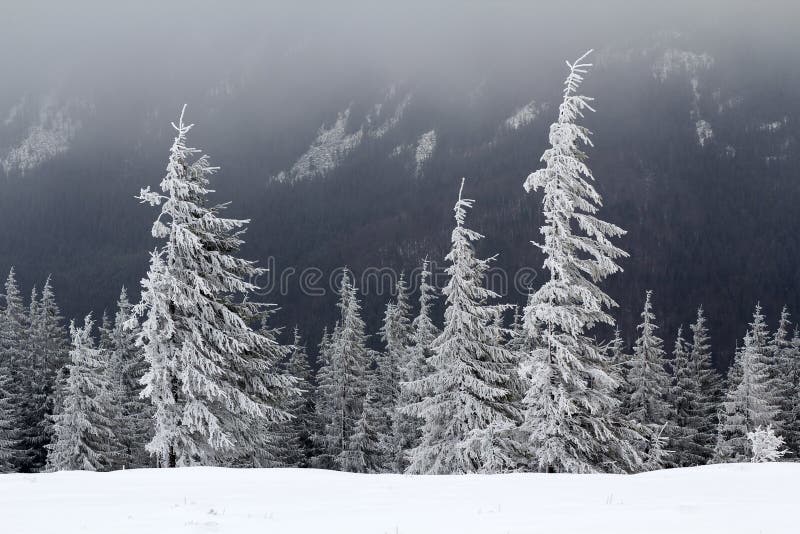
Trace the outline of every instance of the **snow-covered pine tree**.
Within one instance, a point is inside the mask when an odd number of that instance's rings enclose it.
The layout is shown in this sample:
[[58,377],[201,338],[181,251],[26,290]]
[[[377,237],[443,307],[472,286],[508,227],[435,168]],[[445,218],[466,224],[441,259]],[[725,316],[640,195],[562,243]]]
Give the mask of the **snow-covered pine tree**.
[[15,273],[12,266],[5,284],[4,305],[0,314],[0,472],[9,472],[15,470],[16,466],[18,433],[17,426],[18,407],[17,403],[18,399],[15,367],[23,333],[22,316],[22,304],[15,277]]
[[628,404],[626,408],[630,417],[642,424],[652,427],[660,427],[670,419],[671,411],[668,400],[670,384],[670,378],[666,370],[663,345],[663,340],[656,335],[655,315],[652,310],[652,291],[647,291],[643,310],[641,314],[642,322],[637,328],[641,333],[635,342],[628,381],[632,389]]
[[[249,431],[251,437],[244,445],[236,448],[224,456],[222,463],[232,467],[279,467],[288,465],[286,445],[292,434],[291,417],[287,410],[290,400],[299,397],[300,391],[295,388],[274,391],[270,402],[287,416],[273,421],[262,419],[253,422]],[[293,383],[295,378],[288,372],[285,365],[291,351],[291,346],[281,345],[278,341],[283,329],[272,325],[272,315],[277,312],[276,306],[266,306],[259,312],[258,319],[260,323],[258,333],[270,342],[271,350],[263,355],[266,365],[270,368],[277,370],[282,378]]]
[[12,266],[5,283],[5,305],[0,326],[0,370],[6,378],[5,385],[6,397],[0,405],[4,412],[0,417],[0,422],[5,421],[7,426],[0,439],[7,443],[8,448],[0,451],[0,456],[5,456],[8,470],[18,470],[27,464],[26,450],[23,441],[28,431],[26,417],[26,411],[28,394],[26,381],[25,365],[28,360],[27,348],[28,336],[28,319],[23,304],[23,300],[16,281],[16,273]]
[[[441,333],[440,329],[433,323],[432,316],[434,302],[438,298],[437,289],[431,283],[432,274],[430,268],[430,263],[426,258],[422,264],[420,276],[419,299],[419,312],[412,322],[412,342],[407,363],[402,370],[403,380],[407,382],[417,380],[429,374],[431,370],[429,360],[434,354],[433,346],[436,339]],[[401,390],[405,393],[410,393],[407,388],[401,386]]]
[[713,458],[716,439],[718,416],[722,394],[722,378],[714,368],[706,319],[702,306],[697,309],[696,322],[691,326],[692,336],[692,342],[689,357],[691,372],[697,385],[697,415],[694,440],[702,457],[701,463],[707,463]]
[[606,348],[607,357],[610,361],[618,383],[616,390],[616,395],[619,400],[620,404],[624,406],[627,402],[631,392],[628,382],[628,374],[630,370],[631,361],[631,357],[626,351],[625,343],[621,336],[619,328],[615,328],[612,340],[607,343]]
[[584,63],[587,53],[573,63],[567,63],[570,72],[566,80],[558,120],[550,127],[550,146],[541,157],[546,166],[528,176],[524,185],[527,192],[542,189],[545,223],[541,230],[545,242],[537,245],[544,253],[549,279],[531,296],[525,310],[525,327],[536,347],[524,356],[522,367],[529,386],[523,402],[525,410],[523,428],[528,433],[530,449],[541,470],[561,472],[636,471],[642,462],[637,451],[643,437],[619,418],[619,400],[614,396],[619,382],[601,346],[588,333],[597,324],[614,325],[614,320],[606,310],[617,304],[595,284],[621,269],[614,260],[628,255],[610,242],[609,238],[624,235],[624,230],[595,216],[603,201],[591,183],[593,175],[585,163],[586,156],[580,145],[591,145],[590,132],[576,122],[590,106],[591,99],[576,93],[590,64]]
[[108,400],[106,395],[105,366],[106,362],[101,350],[96,348],[92,335],[94,323],[89,313],[85,318],[83,327],[78,327],[72,322],[70,326],[72,341],[71,359],[63,407],[54,418],[54,441],[48,447],[47,465],[49,470],[80,470],[97,471],[109,469],[108,445],[114,438],[110,421],[106,415],[107,408],[104,404]]
[[356,288],[349,270],[345,269],[342,277],[339,303],[340,319],[326,348],[324,366],[320,373],[319,386],[321,416],[324,422],[322,445],[326,451],[322,453],[323,463],[330,462],[336,467],[343,468],[349,453],[350,439],[362,414],[363,403],[366,392],[366,375],[371,355],[366,346],[365,325],[360,315],[361,311]]
[[320,469],[335,469],[335,456],[331,441],[326,433],[328,422],[334,418],[334,370],[332,365],[331,351],[332,337],[325,325],[318,347],[316,385],[314,392],[314,412],[312,441],[314,446],[314,454],[311,461],[312,467]]
[[282,407],[292,418],[275,425],[276,442],[274,446],[277,465],[291,467],[308,467],[313,449],[312,439],[314,428],[313,420],[315,415],[314,410],[313,388],[311,371],[305,347],[297,325],[293,332],[293,344],[289,347],[291,353],[286,361],[282,363],[283,372],[294,378],[296,387],[300,390],[301,394],[285,397]]
[[697,435],[702,417],[701,395],[699,382],[690,361],[690,357],[688,345],[683,336],[683,326],[678,331],[674,346],[672,364],[674,372],[674,379],[670,396],[673,404],[674,424],[675,428],[670,441],[670,447],[673,451],[672,460],[677,467],[685,467],[704,464],[706,460],[704,451],[697,442]]
[[161,183],[161,193],[143,189],[139,196],[142,202],[161,206],[161,212],[153,225],[152,236],[166,241],[161,251],[153,255],[149,274],[143,281],[142,302],[135,307],[135,315],[145,319],[138,341],[151,368],[144,376],[144,394],[151,399],[156,411],[155,435],[147,447],[163,466],[214,464],[233,450],[242,453],[256,450],[264,437],[253,431],[262,428],[264,424],[285,419],[287,414],[275,407],[275,400],[293,388],[292,381],[273,368],[279,346],[251,328],[262,307],[246,299],[257,288],[252,282],[264,271],[252,262],[236,257],[247,221],[221,217],[225,204],[208,206],[210,176],[217,170],[204,155],[190,162],[199,151],[186,146],[186,137],[192,126],[183,123],[183,111],[178,122],[165,177]]
[[771,426],[764,428],[760,426],[753,431],[747,433],[747,438],[750,443],[752,452],[751,462],[758,463],[777,461],[781,459],[787,451],[781,447],[784,445],[784,439],[780,436],[776,435]]
[[413,334],[405,280],[401,274],[396,286],[396,300],[387,304],[383,326],[380,332],[382,339],[386,346],[385,351],[378,354],[375,380],[376,412],[377,418],[376,425],[381,448],[384,452],[386,463],[381,469],[392,472],[401,472],[405,467],[405,438],[403,434],[407,429],[407,417],[399,412],[400,392],[400,385],[403,378],[403,371],[410,362]]
[[434,354],[433,345],[440,332],[433,322],[431,317],[433,302],[437,298],[436,289],[431,283],[430,263],[426,258],[422,263],[420,274],[419,299],[419,313],[413,320],[411,326],[411,342],[408,352],[408,358],[401,370],[401,378],[398,405],[395,415],[395,433],[398,438],[394,469],[397,472],[404,472],[408,466],[409,451],[419,444],[420,430],[423,422],[420,418],[410,414],[406,408],[410,405],[420,401],[420,397],[409,388],[408,384],[429,375],[431,368],[429,361]]
[[720,418],[719,430],[720,434],[715,452],[715,460],[719,462],[730,461],[747,461],[751,455],[750,446],[747,439],[747,433],[760,426],[769,426],[774,424],[777,411],[774,402],[773,392],[769,388],[769,369],[766,364],[767,340],[768,334],[760,303],[755,309],[750,328],[744,339],[744,345],[736,356],[737,360],[729,373],[729,385]]
[[382,402],[378,391],[380,379],[376,369],[367,371],[367,382],[366,391],[360,416],[355,424],[346,449],[339,455],[339,463],[341,470],[360,473],[377,473],[386,471],[388,461],[388,457],[385,440],[378,429],[384,424],[385,416],[381,407]]
[[132,315],[132,306],[128,299],[127,292],[123,286],[119,296],[113,323],[108,332],[108,378],[111,390],[110,396],[119,406],[113,415],[114,433],[119,443],[119,452],[115,460],[116,466],[125,468],[146,467],[152,465],[145,447],[152,435],[152,405],[141,396],[142,387],[141,380],[147,370],[143,352],[136,344],[139,329],[126,327]]
[[798,414],[796,406],[800,384],[798,380],[798,356],[790,338],[790,317],[788,309],[785,305],[781,313],[778,327],[770,342],[768,349],[770,361],[770,385],[775,394],[778,411],[776,419],[786,443],[789,456],[796,456],[800,442],[800,423],[797,419]]
[[48,424],[48,443],[53,436],[52,417],[61,407],[67,377],[66,370],[69,359],[70,342],[68,336],[68,331],[64,325],[60,310],[56,301],[51,279],[49,275],[41,291],[38,309],[39,315],[37,322],[43,360],[42,364],[45,375],[45,382],[47,389],[47,398],[46,417]]
[[24,340],[15,365],[15,375],[17,400],[15,402],[17,411],[16,424],[17,434],[15,470],[21,472],[35,472],[44,467],[46,456],[46,446],[50,438],[48,434],[49,426],[45,412],[47,402],[45,381],[46,377],[41,366],[43,343],[39,327],[39,298],[36,286],[32,289],[24,326]]
[[519,420],[518,407],[512,403],[512,378],[508,372],[515,355],[498,342],[504,335],[497,319],[507,307],[488,303],[499,296],[482,285],[491,261],[476,258],[473,243],[484,236],[464,226],[467,209],[472,207],[473,201],[462,198],[463,180],[455,208],[456,225],[451,236],[452,249],[445,258],[450,264],[446,271],[450,278],[443,292],[447,298],[444,329],[433,344],[434,354],[427,360],[432,369],[429,374],[406,384],[409,391],[422,400],[402,408],[406,412],[423,420],[420,443],[411,451],[408,472],[436,474],[510,471],[516,468],[516,441],[513,433]]
[[791,341],[791,361],[790,370],[792,383],[795,384],[795,390],[793,396],[794,401],[790,410],[791,413],[784,415],[785,419],[791,422],[790,426],[784,428],[787,438],[787,446],[792,456],[796,458],[800,457],[800,330],[795,328]]

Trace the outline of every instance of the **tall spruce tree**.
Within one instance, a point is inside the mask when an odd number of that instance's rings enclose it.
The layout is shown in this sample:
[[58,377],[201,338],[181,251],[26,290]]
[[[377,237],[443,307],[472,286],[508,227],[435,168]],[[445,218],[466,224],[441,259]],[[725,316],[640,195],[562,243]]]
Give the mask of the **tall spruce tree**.
[[16,469],[18,434],[17,422],[18,414],[18,383],[16,379],[16,367],[18,354],[21,348],[23,332],[22,317],[22,303],[16,280],[13,266],[9,272],[4,288],[4,303],[0,317],[0,472],[9,472]]
[[618,379],[602,348],[588,332],[597,324],[614,325],[614,320],[606,310],[617,304],[595,284],[620,270],[615,260],[628,255],[608,239],[623,235],[623,229],[595,217],[603,201],[591,183],[593,178],[580,145],[591,145],[590,131],[576,123],[590,107],[591,98],[576,93],[590,64],[584,63],[587,53],[570,65],[557,120],[551,127],[549,137],[551,146],[542,156],[545,167],[529,175],[524,184],[526,191],[543,190],[544,226],[540,229],[545,241],[537,245],[543,252],[549,279],[531,296],[525,310],[525,329],[536,344],[524,357],[522,367],[528,382],[528,389],[524,399],[525,416],[522,428],[528,433],[530,450],[540,470],[562,472],[633,471],[640,467],[641,434],[619,418]]
[[791,341],[791,363],[790,367],[791,381],[795,386],[792,396],[793,401],[789,414],[783,415],[790,423],[790,427],[783,429],[787,436],[787,446],[790,455],[796,458],[800,457],[800,330],[795,328]]
[[402,369],[398,405],[395,417],[395,431],[398,441],[394,467],[396,472],[403,472],[408,468],[409,451],[418,445],[423,422],[420,418],[408,413],[407,407],[421,400],[408,384],[431,374],[430,358],[434,355],[433,345],[440,332],[433,322],[431,317],[434,300],[437,298],[436,289],[431,283],[430,263],[426,258],[422,263],[420,274],[419,297],[419,312],[411,323],[411,344],[408,351],[408,358]]
[[632,389],[627,408],[627,414],[640,423],[652,427],[661,427],[670,419],[671,411],[668,400],[670,384],[670,378],[666,370],[663,345],[663,340],[654,333],[658,327],[654,324],[655,316],[652,310],[652,291],[647,291],[643,310],[641,314],[642,322],[637,328],[641,333],[635,342],[631,366],[628,376],[628,381]]
[[760,304],[755,309],[752,322],[744,340],[744,346],[738,351],[734,365],[729,372],[729,380],[728,389],[720,416],[719,435],[715,452],[715,460],[719,462],[730,461],[748,461],[751,456],[750,446],[746,435],[761,426],[766,427],[774,425],[777,411],[770,385],[769,369],[766,363],[767,341],[768,332]]
[[101,349],[95,347],[95,343],[92,337],[94,323],[90,314],[85,318],[83,327],[78,327],[72,322],[70,326],[72,341],[71,360],[63,407],[54,419],[54,441],[49,446],[47,465],[50,470],[79,470],[96,471],[110,469],[109,445],[114,439],[112,423],[107,416],[107,405],[106,358]]
[[464,180],[454,209],[456,224],[451,237],[452,248],[447,256],[449,281],[443,292],[447,299],[444,329],[433,344],[434,354],[427,360],[432,370],[426,375],[407,384],[409,391],[421,400],[403,408],[406,412],[423,420],[421,441],[412,451],[407,472],[437,474],[509,471],[517,467],[517,449],[513,433],[519,420],[518,407],[512,403],[512,378],[508,371],[515,356],[499,342],[504,336],[498,320],[506,307],[489,303],[499,295],[484,287],[484,277],[491,261],[476,258],[473,243],[484,236],[464,226],[467,209],[472,207],[473,201],[462,197]]
[[0,421],[5,420],[7,426],[0,439],[7,443],[8,448],[4,451],[0,450],[10,470],[23,470],[28,463],[27,448],[25,442],[28,431],[27,411],[29,394],[28,388],[30,376],[27,371],[30,356],[27,351],[28,335],[28,319],[17,283],[15,270],[12,266],[5,283],[5,305],[0,326],[0,364],[5,377],[5,398],[0,406],[5,411],[0,417]]
[[163,467],[221,463],[233,451],[256,454],[265,437],[257,431],[267,423],[284,419],[289,416],[275,406],[276,400],[292,388],[292,381],[274,367],[280,346],[251,328],[262,307],[246,299],[257,287],[251,282],[264,272],[252,262],[235,257],[242,243],[242,233],[248,221],[221,217],[226,204],[208,206],[210,176],[217,170],[204,155],[190,161],[199,151],[186,146],[186,137],[192,125],[184,125],[182,112],[178,124],[173,126],[177,132],[170,154],[166,175],[161,184],[161,193],[143,189],[139,197],[144,202],[162,207],[152,229],[153,236],[165,241],[163,248],[152,255],[149,273],[143,281],[142,302],[135,307],[135,316],[145,317],[138,340],[150,368],[144,377],[144,393],[155,406],[155,433],[147,447]]
[[46,446],[50,440],[49,431],[50,424],[46,417],[47,400],[46,375],[43,366],[43,352],[44,340],[40,326],[40,303],[36,286],[32,289],[24,327],[24,340],[15,367],[17,397],[16,406],[17,410],[16,425],[17,433],[16,470],[20,472],[36,472],[44,467],[46,458]]
[[109,356],[108,373],[111,390],[110,396],[118,405],[115,415],[114,432],[119,442],[119,452],[116,459],[117,467],[146,467],[152,465],[145,447],[151,438],[152,428],[152,405],[141,396],[142,389],[141,380],[147,370],[143,352],[136,344],[138,328],[128,328],[132,312],[132,306],[128,299],[127,292],[123,286],[119,296],[113,322],[107,335]]
[[691,351],[689,357],[691,372],[697,387],[697,416],[695,430],[695,442],[702,457],[701,463],[708,463],[713,458],[716,439],[718,416],[722,394],[722,378],[713,366],[713,360],[709,335],[703,308],[700,306],[697,311],[696,322],[691,325],[692,337]]
[[375,391],[377,406],[377,430],[381,447],[385,454],[386,462],[382,469],[387,471],[400,472],[406,467],[404,455],[405,441],[403,434],[407,429],[407,417],[399,412],[400,397],[400,385],[403,379],[403,370],[410,364],[413,333],[405,281],[402,274],[396,285],[396,300],[387,304],[383,326],[380,333],[386,349],[378,355],[375,382]]
[[672,364],[674,372],[674,378],[671,394],[671,399],[673,403],[675,429],[670,444],[673,451],[673,459],[676,466],[683,467],[705,464],[704,452],[698,445],[697,435],[701,417],[700,385],[690,363],[689,347],[683,336],[683,326],[678,331],[674,346]]
[[69,359],[70,342],[68,329],[64,326],[63,318],[55,298],[51,277],[48,277],[44,285],[40,296],[38,326],[45,376],[45,382],[47,389],[47,404],[46,415],[48,423],[49,442],[53,438],[52,416],[59,411],[63,399],[67,376],[66,372]]
[[314,430],[314,389],[311,371],[305,346],[297,326],[293,330],[293,341],[289,358],[283,365],[285,373],[292,377],[301,394],[286,397],[283,408],[292,418],[282,423],[279,435],[279,451],[281,465],[295,467],[308,467],[314,447],[312,439]]
[[351,466],[351,439],[362,413],[367,384],[366,375],[370,360],[370,353],[366,346],[365,325],[361,317],[361,308],[358,300],[357,291],[349,270],[345,269],[342,279],[339,299],[340,320],[331,337],[325,356],[326,360],[324,369],[320,376],[319,387],[321,399],[322,417],[325,422],[324,437],[325,454],[334,467],[343,468]]
[[775,396],[777,410],[776,421],[781,430],[780,434],[784,438],[787,448],[788,457],[796,457],[800,443],[800,421],[798,421],[798,410],[796,406],[798,399],[798,389],[800,385],[798,374],[798,354],[790,336],[791,323],[788,309],[785,305],[781,312],[777,330],[770,340],[768,351],[770,362],[770,385]]
[[335,396],[334,377],[334,369],[332,365],[331,350],[332,338],[327,326],[325,325],[318,348],[316,382],[316,387],[314,391],[314,412],[312,442],[314,446],[314,451],[311,463],[313,467],[321,469],[335,469],[335,450],[331,439],[327,434],[328,422],[333,418]]

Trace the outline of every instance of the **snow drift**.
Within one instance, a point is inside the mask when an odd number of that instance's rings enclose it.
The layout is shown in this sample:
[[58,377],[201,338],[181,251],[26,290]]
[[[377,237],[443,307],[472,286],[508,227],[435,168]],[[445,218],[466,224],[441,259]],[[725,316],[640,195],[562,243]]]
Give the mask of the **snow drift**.
[[146,533],[162,534],[198,532],[280,534],[371,534],[614,533],[764,533],[775,534],[797,532],[796,510],[800,464],[778,463],[770,464],[728,464],[627,475],[550,475],[534,474],[442,476],[363,475],[313,470],[285,469],[238,470],[214,468],[190,468],[171,470],[133,470],[104,473],[72,472],[0,475],[0,529],[4,534],[97,533],[107,534]]

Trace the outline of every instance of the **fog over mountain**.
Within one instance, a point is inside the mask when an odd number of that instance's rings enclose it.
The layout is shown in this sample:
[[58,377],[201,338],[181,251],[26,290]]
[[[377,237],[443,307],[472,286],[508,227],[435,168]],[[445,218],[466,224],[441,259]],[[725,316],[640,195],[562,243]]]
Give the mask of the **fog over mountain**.
[[[597,113],[586,117],[597,145],[588,152],[604,203],[603,216],[629,231],[619,243],[631,256],[605,286],[621,306],[614,313],[630,342],[646,288],[654,290],[655,311],[669,347],[679,324],[690,322],[698,304],[708,313],[718,365],[725,366],[758,300],[763,304],[772,326],[783,303],[800,318],[799,174],[800,60],[795,47],[799,9],[794,2],[666,2],[659,6],[630,2],[435,2],[240,3],[202,2],[32,3],[2,14],[0,38],[0,272],[14,264],[23,287],[39,284],[52,272],[60,304],[68,317],[112,306],[122,284],[136,294],[154,242],[149,235],[155,211],[133,199],[141,187],[160,183],[173,133],[171,125],[186,102],[192,145],[202,148],[221,169],[213,185],[233,216],[251,219],[243,255],[280,271],[316,267],[326,274],[345,264],[358,273],[371,266],[412,271],[426,255],[443,265],[460,177],[466,176],[465,194],[476,201],[471,224],[488,237],[479,245],[482,255],[499,254],[497,266],[513,273],[522,267],[539,268],[543,259],[529,242],[539,238],[540,197],[523,193],[522,181],[538,164],[560,97],[565,61],[595,48],[584,91],[595,98]],[[286,295],[274,290],[264,298],[282,306],[276,323],[299,326],[313,344],[323,324],[334,322],[334,296],[304,296],[294,282]],[[365,315],[371,331],[376,332],[387,296],[366,294]],[[508,290],[507,300],[524,303],[523,292]]]

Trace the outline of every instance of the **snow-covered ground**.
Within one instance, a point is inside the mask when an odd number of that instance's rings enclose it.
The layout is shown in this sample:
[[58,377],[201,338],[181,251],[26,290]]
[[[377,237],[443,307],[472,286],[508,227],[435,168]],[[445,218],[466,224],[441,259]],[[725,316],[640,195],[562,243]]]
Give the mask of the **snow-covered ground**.
[[32,475],[0,475],[0,531],[4,534],[35,533],[169,534],[173,533],[346,534],[590,533],[639,534],[670,533],[780,534],[798,532],[797,507],[800,497],[800,464],[732,464],[656,472],[632,476],[588,475],[547,475],[443,476],[361,475],[296,469],[247,470],[196,468],[173,470],[136,470],[108,473],[67,472]]

